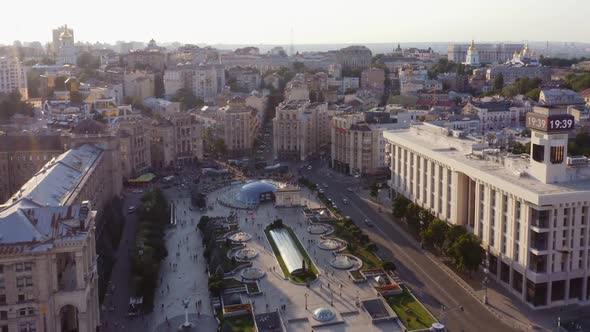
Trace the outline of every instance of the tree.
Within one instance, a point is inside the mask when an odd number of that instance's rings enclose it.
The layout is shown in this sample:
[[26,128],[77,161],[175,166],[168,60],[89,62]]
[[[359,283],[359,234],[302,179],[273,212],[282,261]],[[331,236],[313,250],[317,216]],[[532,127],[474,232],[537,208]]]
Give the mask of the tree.
[[388,260],[384,260],[383,262],[382,260],[382,267],[385,271],[386,270],[394,272],[396,270],[396,266],[393,262]]
[[398,218],[406,217],[407,213],[407,208],[410,201],[402,195],[398,195],[393,199],[392,204],[393,215]]
[[294,61],[292,66],[294,71],[299,72],[303,72],[304,68],[305,68],[304,63],[298,61]]
[[27,116],[34,116],[34,109],[32,105],[26,102],[21,100],[22,97],[19,91],[15,89],[15,90],[10,93],[0,100],[0,122],[4,122],[10,120],[15,114],[19,114]]
[[449,255],[449,251],[452,246],[457,240],[460,236],[467,233],[466,229],[462,226],[458,225],[451,225],[445,234],[445,238],[443,246],[443,250]]
[[180,102],[181,108],[184,111],[198,107],[204,104],[203,100],[197,97],[192,90],[184,88],[180,88],[175,94],[172,98],[172,101],[176,102]]
[[107,120],[102,113],[98,112],[95,112],[93,116],[93,120],[106,124],[107,124],[108,121]]
[[87,68],[93,69],[97,69],[101,66],[100,65],[101,62],[99,57],[95,56],[89,52],[87,51],[83,51],[77,58],[77,63],[78,67],[86,69]]
[[492,89],[495,91],[499,91],[503,89],[504,85],[504,79],[503,74],[500,73],[494,78],[493,85]]
[[446,222],[442,220],[436,219],[428,225],[428,227],[424,229],[420,232],[420,237],[422,242],[425,246],[430,247],[442,248],[444,244],[446,234],[449,228]]
[[456,266],[461,270],[471,272],[477,270],[483,259],[485,252],[481,245],[481,241],[475,234],[467,233],[460,236],[450,249],[450,256]]
[[538,102],[541,90],[540,88],[535,88],[526,93],[526,95],[527,97],[535,101],[536,102]]
[[154,93],[156,98],[161,98],[164,96],[165,92],[165,88],[162,74],[157,74],[156,76],[155,74],[154,89]]

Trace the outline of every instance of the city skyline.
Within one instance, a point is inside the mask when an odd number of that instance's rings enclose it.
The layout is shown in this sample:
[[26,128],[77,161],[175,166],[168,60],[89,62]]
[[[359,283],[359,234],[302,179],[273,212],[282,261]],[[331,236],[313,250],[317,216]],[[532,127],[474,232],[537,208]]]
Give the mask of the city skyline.
[[[294,44],[419,42],[486,41],[515,41],[534,40],[543,41],[588,42],[588,36],[584,32],[590,30],[590,22],[584,19],[584,13],[590,11],[590,3],[583,3],[573,0],[562,1],[559,7],[549,0],[512,2],[501,0],[492,7],[485,4],[461,0],[448,1],[443,4],[432,0],[418,4],[405,1],[387,1],[375,0],[363,5],[367,10],[353,10],[358,4],[351,1],[340,2],[336,8],[333,3],[316,3],[306,0],[298,4],[299,10],[288,11],[267,0],[244,3],[233,3],[229,12],[227,4],[209,3],[196,6],[183,4],[177,0],[168,1],[164,10],[153,1],[139,9],[135,5],[108,0],[104,1],[104,8],[113,8],[104,13],[109,21],[119,24],[99,24],[78,13],[79,5],[69,0],[58,5],[34,0],[33,5],[36,9],[26,21],[18,19],[18,15],[8,15],[0,24],[0,30],[7,31],[0,39],[0,43],[9,44],[15,40],[48,42],[51,37],[51,29],[66,23],[76,31],[76,40],[86,42],[146,41],[153,38],[157,41],[208,44],[291,44],[291,29]],[[13,12],[29,11],[31,5],[13,1],[6,7]],[[576,29],[572,29],[570,22],[576,22]]]

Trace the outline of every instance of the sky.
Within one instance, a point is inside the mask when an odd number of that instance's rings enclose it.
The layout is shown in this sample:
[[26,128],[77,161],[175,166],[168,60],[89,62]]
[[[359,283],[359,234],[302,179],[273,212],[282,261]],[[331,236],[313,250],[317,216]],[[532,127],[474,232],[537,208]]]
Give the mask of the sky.
[[292,30],[294,44],[409,42],[484,41],[563,41],[590,42],[590,21],[586,18],[590,10],[590,0],[410,0],[299,0],[295,1],[267,0],[164,0],[102,0],[98,1],[46,0],[2,0],[3,15],[0,21],[0,43],[11,43],[15,40],[48,42],[51,38],[51,29],[64,24],[74,29],[76,40],[85,42],[146,41],[152,38],[160,42],[172,42],[216,44],[290,44]]

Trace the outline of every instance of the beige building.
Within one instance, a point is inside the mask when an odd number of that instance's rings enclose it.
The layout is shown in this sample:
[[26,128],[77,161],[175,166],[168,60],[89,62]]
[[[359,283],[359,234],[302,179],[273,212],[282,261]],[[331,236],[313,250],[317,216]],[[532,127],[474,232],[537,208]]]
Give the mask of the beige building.
[[398,128],[398,123],[393,123],[393,120],[388,112],[370,112],[366,113],[350,113],[337,115],[332,118],[331,137],[331,164],[334,169],[340,172],[351,175],[356,174],[375,174],[386,167],[386,145],[382,134],[385,130]]
[[202,125],[188,113],[184,112],[170,112],[157,116],[151,123],[149,127],[152,167],[157,168],[171,167],[189,164],[197,161],[203,158],[203,148]]
[[95,238],[99,237],[104,225],[95,224],[96,214],[90,202],[98,201],[101,207],[115,195],[119,194],[120,187],[114,187],[111,181],[117,174],[109,163],[113,160],[109,150],[102,149],[93,144],[83,144],[72,137],[70,142],[82,144],[67,151],[48,162],[25,183],[0,209],[0,225],[3,236],[0,242],[0,263],[4,268],[1,278],[7,287],[0,294],[5,303],[1,304],[9,314],[5,324],[9,331],[60,331],[64,330],[95,331],[100,321],[99,315],[97,261]]
[[[0,297],[1,315],[0,330],[5,331],[68,331],[91,332],[96,331],[100,324],[100,312],[98,294],[98,284],[95,224],[96,212],[89,201],[67,204],[43,205],[44,199],[37,201],[38,193],[33,198],[23,197],[0,207],[0,231],[3,235],[0,241],[0,266],[2,266]],[[60,190],[57,186],[53,188],[43,187],[44,195],[58,194]]]
[[129,97],[135,102],[141,103],[144,99],[154,97],[155,93],[155,76],[153,73],[149,73],[145,71],[140,71],[138,70],[136,71],[125,72],[123,85],[124,89],[124,96],[125,98]]
[[0,94],[8,94],[16,90],[18,90],[23,100],[28,99],[28,91],[26,70],[25,68],[16,57],[0,57]]
[[350,46],[339,50],[337,56],[339,64],[344,68],[362,68],[360,69],[367,68],[371,64],[372,58],[372,53],[367,47],[363,46]]
[[590,233],[590,169],[587,158],[567,158],[568,133],[573,127],[573,117],[562,110],[535,107],[534,113],[527,114],[527,124],[532,133],[530,160],[521,158],[489,147],[477,139],[450,136],[447,129],[428,124],[415,124],[408,130],[388,131],[383,135],[391,147],[391,175],[390,186],[395,193],[403,195],[432,212],[435,216],[452,224],[462,225],[480,238],[486,251],[489,274],[514,295],[532,308],[543,308],[574,304],[590,304]]
[[228,151],[231,155],[240,155],[252,152],[254,144],[260,125],[258,115],[256,110],[241,103],[229,103],[228,105],[219,109],[220,123],[222,127],[221,130],[221,135]]
[[386,79],[384,70],[380,68],[369,68],[362,71],[361,76],[360,84],[362,89],[373,91],[381,95],[384,93],[385,85],[385,79]]
[[59,155],[64,151],[62,140],[59,135],[45,135],[41,136],[23,135],[6,135],[0,137],[0,202],[5,202],[44,165],[54,157]]
[[275,193],[275,207],[294,207],[301,206],[301,193],[300,188],[292,185],[285,184],[280,186],[277,189]]
[[150,127],[149,120],[138,120],[136,121],[122,121],[119,125],[120,149],[120,155],[122,175],[123,179],[129,179],[140,175],[148,171],[151,167]]
[[330,134],[331,118],[337,112],[328,110],[328,103],[311,103],[308,101],[293,101],[285,101],[277,106],[275,118],[273,120],[273,150],[275,158],[293,158],[299,160],[306,160],[310,155],[320,152],[321,147],[326,147],[330,142],[331,132]]

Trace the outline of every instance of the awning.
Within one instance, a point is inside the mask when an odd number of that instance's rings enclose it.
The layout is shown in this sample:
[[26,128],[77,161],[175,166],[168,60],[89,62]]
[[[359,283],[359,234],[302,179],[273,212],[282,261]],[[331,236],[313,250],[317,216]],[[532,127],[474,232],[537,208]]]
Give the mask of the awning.
[[148,183],[155,179],[156,175],[152,173],[145,173],[147,174],[143,174],[137,178],[128,180],[128,182],[133,183]]

